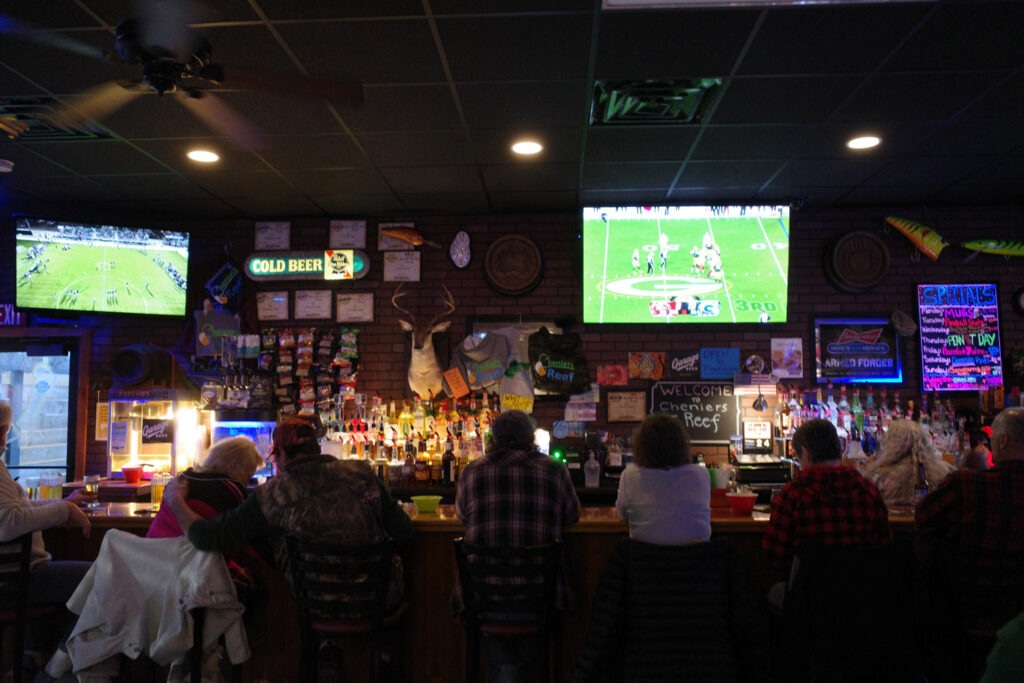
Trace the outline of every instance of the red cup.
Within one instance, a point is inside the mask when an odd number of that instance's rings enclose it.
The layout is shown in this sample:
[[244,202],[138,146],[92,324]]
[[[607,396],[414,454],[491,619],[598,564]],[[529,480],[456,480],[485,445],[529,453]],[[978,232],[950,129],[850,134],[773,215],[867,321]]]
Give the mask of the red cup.
[[730,507],[735,515],[751,515],[753,510],[754,505],[758,497],[756,493],[751,494],[735,493],[729,492],[727,497]]
[[120,468],[124,478],[125,482],[131,484],[136,484],[140,482],[142,477],[143,469],[141,466],[128,466]]

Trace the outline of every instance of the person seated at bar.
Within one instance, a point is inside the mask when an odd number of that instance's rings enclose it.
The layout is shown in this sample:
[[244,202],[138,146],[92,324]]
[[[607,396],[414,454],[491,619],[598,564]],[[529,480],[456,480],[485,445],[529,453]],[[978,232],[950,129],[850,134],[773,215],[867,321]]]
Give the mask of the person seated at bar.
[[688,434],[679,419],[670,414],[656,413],[647,416],[633,437],[633,462],[624,469],[619,482],[616,510],[621,518],[629,523],[629,536],[636,540],[659,545],[675,545],[707,542],[711,537],[710,514],[711,481],[708,469],[692,463]]
[[998,414],[992,424],[992,448],[994,467],[987,470],[962,469],[954,473],[918,503],[915,513],[915,528],[920,537],[926,565],[934,565],[940,558],[935,554],[944,548],[950,554],[958,595],[966,618],[985,623],[994,630],[1016,615],[1024,601],[1024,494],[1024,408],[1008,408]]
[[[795,432],[791,442],[800,470],[794,480],[785,485],[772,501],[770,517],[762,545],[780,579],[788,578],[796,547],[803,542],[814,542],[827,545],[886,544],[892,541],[887,508],[875,485],[864,477],[853,467],[841,465],[842,447],[835,426],[825,419],[812,419],[804,422]],[[781,608],[786,586],[784,582],[773,586],[768,598],[771,605]]]
[[913,506],[917,503],[918,491],[932,490],[956,469],[944,461],[934,446],[928,433],[915,421],[903,419],[893,421],[889,426],[884,440],[875,460],[869,465],[864,473],[877,487],[887,506]]
[[979,428],[975,426],[968,430],[968,448],[961,459],[960,464],[961,469],[980,471],[988,470],[993,466],[992,453],[989,448],[992,431],[991,425]]
[[[85,537],[90,536],[91,523],[79,506],[96,500],[96,494],[79,489],[63,500],[29,500],[25,491],[13,479],[0,456],[0,543],[7,543],[32,532],[31,570],[28,591],[28,605],[62,605],[67,601],[90,566],[89,562],[53,561],[45,549],[41,531],[53,527],[63,526],[80,528]],[[33,623],[26,635],[26,662],[14,662],[15,666],[24,666],[32,673],[43,665],[52,650],[63,643],[57,641],[61,634],[68,634],[75,623],[75,615],[68,612],[60,623]],[[7,436],[13,424],[13,411],[9,402],[0,400],[0,455],[6,450]],[[6,598],[5,587],[0,584],[0,595]]]
[[[465,526],[464,540],[472,545],[521,547],[553,543],[561,540],[564,528],[579,519],[580,503],[565,465],[537,450],[534,441],[534,422],[525,412],[514,410],[502,413],[493,421],[491,437],[484,456],[468,464],[460,474],[456,494],[456,516]],[[537,648],[548,646],[528,639],[495,639],[484,637],[483,648],[488,665],[488,681],[532,681],[537,679],[527,668],[538,661]],[[564,577],[559,577],[557,596],[559,607],[567,607],[567,595]],[[456,612],[461,612],[461,596],[457,583],[452,602]]]
[[[182,475],[168,483],[164,496],[183,532],[198,549],[224,552],[236,548],[246,540],[269,537],[278,568],[287,573],[287,549],[285,537],[289,535],[326,542],[349,543],[375,543],[389,536],[401,545],[412,538],[412,524],[405,512],[392,497],[390,490],[379,481],[367,462],[339,459],[321,453],[316,428],[305,420],[293,418],[275,427],[272,454],[277,460],[278,474],[259,487],[239,506],[208,521],[187,505],[192,483]],[[388,605],[398,604],[404,585],[400,560],[396,554]]]

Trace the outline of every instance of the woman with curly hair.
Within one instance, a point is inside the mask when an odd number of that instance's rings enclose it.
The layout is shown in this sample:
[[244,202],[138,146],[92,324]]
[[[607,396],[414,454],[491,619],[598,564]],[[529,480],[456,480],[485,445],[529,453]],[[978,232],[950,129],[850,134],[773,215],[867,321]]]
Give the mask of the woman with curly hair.
[[920,478],[922,465],[927,489],[932,490],[956,468],[943,460],[932,443],[930,436],[917,422],[904,419],[893,421],[889,426],[875,460],[867,468],[864,474],[876,484],[887,506],[913,506],[917,503],[915,490]]
[[657,413],[647,416],[633,437],[633,461],[621,474],[616,505],[619,516],[629,524],[630,538],[657,545],[677,545],[704,542],[710,539],[710,474],[706,468],[692,462],[689,438],[680,420],[671,414]]

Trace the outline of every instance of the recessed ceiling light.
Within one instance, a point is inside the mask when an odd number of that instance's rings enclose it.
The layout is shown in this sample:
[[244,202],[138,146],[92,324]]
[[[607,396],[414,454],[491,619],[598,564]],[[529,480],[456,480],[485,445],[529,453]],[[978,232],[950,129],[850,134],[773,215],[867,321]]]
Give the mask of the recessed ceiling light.
[[219,160],[219,155],[211,151],[205,150],[193,150],[187,153],[188,158],[198,162],[207,163],[215,162]]
[[847,142],[847,146],[851,149],[867,149],[875,147],[879,145],[881,141],[877,136],[860,136],[851,139]]
[[544,148],[541,144],[535,141],[527,140],[523,140],[512,144],[512,150],[516,153],[522,155],[531,155],[539,153]]

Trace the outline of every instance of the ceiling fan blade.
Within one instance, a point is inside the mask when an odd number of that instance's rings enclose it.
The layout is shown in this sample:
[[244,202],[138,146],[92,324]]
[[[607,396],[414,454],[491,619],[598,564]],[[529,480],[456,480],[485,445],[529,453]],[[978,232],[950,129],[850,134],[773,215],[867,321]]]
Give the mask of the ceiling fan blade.
[[257,150],[266,147],[266,137],[263,131],[247,120],[214,94],[207,91],[186,91],[178,90],[178,99],[190,112],[211,128],[227,136],[244,149]]
[[70,37],[60,32],[41,28],[26,22],[17,20],[4,15],[0,15],[0,36],[7,36],[62,50],[66,52],[104,61],[111,63],[119,63],[123,61],[116,53],[96,47],[87,43]]
[[180,62],[187,64],[201,39],[189,26],[206,20],[209,13],[206,7],[190,0],[136,0],[135,4],[138,29],[138,43],[146,49],[159,48],[158,52],[166,52]]
[[287,74],[247,68],[234,65],[213,65],[200,74],[231,89],[241,89],[263,92],[267,94],[308,99],[323,99],[361,105],[364,99],[363,86],[357,82],[328,79],[308,78],[298,74]]
[[58,112],[56,117],[59,122],[70,127],[81,127],[91,121],[98,121],[124,106],[129,102],[149,90],[139,82],[127,80],[116,80],[107,82],[86,90],[74,97],[71,104],[63,106]]

